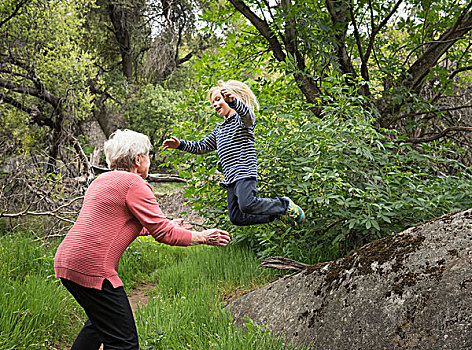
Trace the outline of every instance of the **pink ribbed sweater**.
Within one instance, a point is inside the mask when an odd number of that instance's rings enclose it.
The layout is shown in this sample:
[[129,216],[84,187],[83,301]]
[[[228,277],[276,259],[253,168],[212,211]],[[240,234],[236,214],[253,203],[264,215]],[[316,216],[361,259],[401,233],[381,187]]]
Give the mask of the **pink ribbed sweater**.
[[157,203],[150,186],[138,175],[123,171],[113,171],[101,175],[92,182],[85,195],[83,206],[77,220],[60,245],[56,253],[54,266],[56,277],[64,278],[86,287],[100,289],[104,279],[109,280],[115,288],[123,285],[118,275],[118,264],[126,248],[140,235],[151,235],[159,242],[170,245],[189,246],[192,235],[190,231],[175,226],[164,216]]

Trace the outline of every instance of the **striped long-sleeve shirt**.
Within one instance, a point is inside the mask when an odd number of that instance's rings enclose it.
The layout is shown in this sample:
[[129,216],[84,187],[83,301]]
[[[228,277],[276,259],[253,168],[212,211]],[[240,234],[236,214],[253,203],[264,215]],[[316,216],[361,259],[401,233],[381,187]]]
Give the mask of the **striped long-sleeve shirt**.
[[252,110],[239,100],[235,98],[234,102],[228,102],[229,106],[236,111],[222,122],[218,124],[212,133],[202,141],[189,141],[181,140],[180,145],[178,149],[191,153],[198,154],[204,154],[216,150],[222,165],[224,180],[220,183],[224,186],[229,185],[240,179],[249,178],[257,178],[257,163],[254,132],[255,122],[255,116]]

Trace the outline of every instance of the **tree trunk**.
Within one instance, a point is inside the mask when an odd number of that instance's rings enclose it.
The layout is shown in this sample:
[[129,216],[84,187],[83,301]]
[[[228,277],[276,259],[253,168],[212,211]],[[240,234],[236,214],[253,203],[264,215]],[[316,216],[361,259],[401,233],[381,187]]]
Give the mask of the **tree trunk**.
[[[418,94],[424,83],[426,77],[433,67],[436,66],[441,57],[459,40],[472,29],[472,2],[470,2],[458,18],[455,24],[450,27],[442,34],[440,38],[428,44],[424,52],[409,68],[404,79],[399,83],[405,91],[411,91]],[[380,127],[391,127],[395,122],[409,116],[400,115],[398,112],[400,106],[397,105],[387,99],[382,99],[376,103],[382,117],[377,121]]]
[[129,20],[127,11],[123,7],[118,4],[114,3],[113,0],[108,6],[108,11],[111,21],[113,25],[113,31],[117,40],[122,60],[121,64],[122,72],[129,82],[132,82],[133,74],[133,64],[131,44],[131,38]]

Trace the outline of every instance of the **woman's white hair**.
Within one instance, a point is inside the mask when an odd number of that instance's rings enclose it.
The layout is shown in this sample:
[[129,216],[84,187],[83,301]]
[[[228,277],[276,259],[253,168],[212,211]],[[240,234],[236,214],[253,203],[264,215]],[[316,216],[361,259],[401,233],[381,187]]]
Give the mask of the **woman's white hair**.
[[129,171],[135,169],[135,157],[139,155],[147,155],[152,147],[149,139],[146,135],[133,131],[124,129],[126,130],[116,130],[104,144],[104,151],[108,167],[112,170],[120,170]]

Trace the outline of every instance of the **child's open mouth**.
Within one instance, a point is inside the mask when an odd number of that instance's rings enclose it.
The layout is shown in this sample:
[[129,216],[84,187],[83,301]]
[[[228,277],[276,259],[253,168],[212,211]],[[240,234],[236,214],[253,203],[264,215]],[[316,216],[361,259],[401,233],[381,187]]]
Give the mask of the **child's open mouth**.
[[216,109],[215,107],[215,110],[218,114],[222,108],[221,107],[217,107]]

